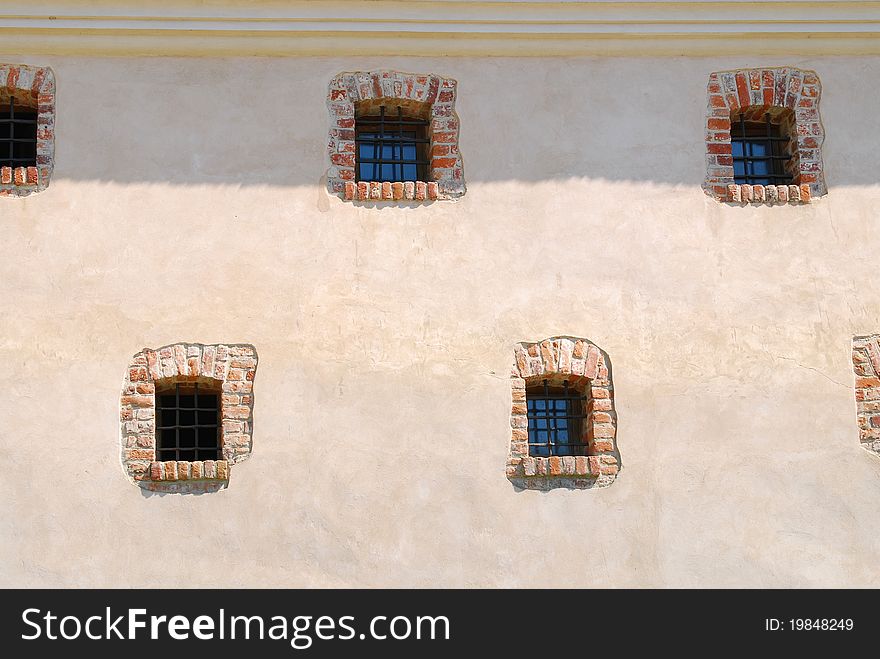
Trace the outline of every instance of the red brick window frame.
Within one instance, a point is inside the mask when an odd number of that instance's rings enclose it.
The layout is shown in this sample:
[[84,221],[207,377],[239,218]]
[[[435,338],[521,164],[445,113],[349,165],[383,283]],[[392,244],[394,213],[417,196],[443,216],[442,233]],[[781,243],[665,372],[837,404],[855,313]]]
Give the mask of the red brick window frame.
[[[187,493],[219,490],[227,485],[232,465],[248,458],[252,450],[253,408],[253,386],[258,360],[256,349],[248,344],[217,344],[177,343],[156,349],[146,348],[134,355],[128,367],[120,400],[121,460],[127,476],[142,488],[153,491]],[[179,383],[195,383],[220,390],[220,448],[222,459],[199,461],[156,461],[156,391]]]
[[[723,202],[749,204],[809,203],[813,198],[826,194],[821,150],[824,139],[824,131],[819,112],[821,85],[817,72],[788,67],[731,70],[713,73],[709,75],[706,126],[706,145],[707,175],[704,186],[705,192]],[[797,161],[792,185],[748,185],[735,183],[731,137],[731,120],[743,113],[747,119],[759,119],[766,114],[779,115],[784,111],[793,119],[791,138],[791,154]]]
[[51,68],[22,65],[0,64],[0,107],[8,105],[10,97],[14,97],[16,108],[28,108],[37,114],[36,166],[22,167],[0,166],[0,196],[11,197],[24,197],[46,189],[50,182],[54,165],[55,91],[55,77]]
[[[345,72],[334,77],[329,86],[327,102],[331,122],[328,145],[331,164],[328,173],[328,191],[348,201],[427,201],[455,199],[465,194],[462,160],[459,150],[459,120],[455,110],[457,84],[455,80],[432,74],[414,74],[383,70],[368,72]],[[429,160],[427,181],[356,181],[356,123],[359,112],[371,112],[384,102],[389,106],[420,109],[428,120]]]
[[852,344],[852,358],[855,377],[855,394],[858,430],[861,447],[873,454],[880,455],[880,334],[854,337]]
[[[515,345],[511,381],[511,435],[506,472],[509,480],[518,488],[547,490],[554,488],[583,489],[608,486],[616,479],[621,463],[616,441],[617,425],[610,361],[607,354],[587,339],[566,336],[550,338],[539,342],[522,342]],[[529,456],[526,388],[542,384],[545,379],[552,386],[561,386],[564,381],[586,395],[583,439],[587,445],[587,455],[541,457]]]

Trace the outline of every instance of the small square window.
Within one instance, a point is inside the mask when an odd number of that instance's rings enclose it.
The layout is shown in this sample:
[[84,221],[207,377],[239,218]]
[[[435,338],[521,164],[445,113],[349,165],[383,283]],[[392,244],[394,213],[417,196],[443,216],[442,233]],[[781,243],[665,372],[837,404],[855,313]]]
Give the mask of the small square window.
[[816,72],[787,67],[746,69],[716,72],[709,75],[705,138],[707,171],[703,190],[720,201],[744,204],[767,204],[808,203],[827,192],[824,177],[821,150],[825,135],[819,112],[821,85]]
[[257,366],[257,353],[253,346],[245,344],[207,344],[178,343],[155,349],[145,348],[134,356],[129,364],[120,402],[122,461],[126,472],[133,482],[150,491],[170,493],[196,493],[217,491],[228,484],[231,465],[246,459],[252,451],[253,384]]
[[386,112],[386,106],[379,107],[379,113],[356,118],[357,168],[357,181],[419,181],[426,180],[429,161],[427,152],[430,141],[426,136],[428,120],[405,115],[400,105],[392,112]]
[[587,445],[583,434],[585,401],[585,395],[577,390],[570,387],[568,381],[564,381],[562,387],[551,387],[547,379],[540,385],[526,388],[529,455],[542,457],[587,455]]
[[6,83],[0,86],[0,197],[24,197],[43,190],[49,185],[54,164],[55,79],[50,68],[21,65],[0,64],[0,79]]
[[195,383],[177,383],[171,387],[157,392],[157,452],[159,461],[199,461],[220,459],[220,448],[218,391]]
[[784,117],[778,117],[775,122],[768,111],[760,120],[746,120],[746,112],[741,112],[731,118],[731,143],[734,173],[734,182],[738,184],[783,185],[793,184],[792,165],[791,135],[788,133]]
[[37,109],[16,102],[15,97],[10,97],[8,102],[0,107],[0,166],[13,167],[32,167],[36,165],[37,131]]
[[516,488],[545,490],[559,487],[579,489],[608,486],[614,481],[621,467],[620,456],[616,446],[616,416],[609,357],[590,341],[574,337],[556,337],[538,342],[520,343],[515,346],[511,375],[510,447],[506,469],[507,476]]
[[328,190],[348,201],[366,201],[425,202],[455,199],[465,194],[462,159],[459,149],[459,120],[455,110],[457,84],[455,80],[431,74],[415,74],[381,70],[382,71],[340,73],[329,84],[327,99],[331,122],[328,143],[330,163],[327,179]]

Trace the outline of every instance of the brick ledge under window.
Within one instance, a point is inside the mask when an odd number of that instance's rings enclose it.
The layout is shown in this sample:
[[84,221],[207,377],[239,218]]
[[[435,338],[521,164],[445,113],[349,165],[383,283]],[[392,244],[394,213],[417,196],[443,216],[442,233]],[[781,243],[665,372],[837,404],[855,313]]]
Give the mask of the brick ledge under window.
[[154,481],[198,481],[202,480],[209,481],[229,481],[229,463],[225,460],[206,460],[204,461],[166,461],[160,462],[154,461],[150,463],[150,479]]
[[567,456],[533,457],[521,457],[521,463],[525,477],[546,477],[563,476],[596,477],[604,475],[612,476],[617,474],[619,469],[616,458],[612,456]]
[[416,201],[437,200],[439,196],[439,187],[437,182],[366,182],[362,181],[357,183],[346,181],[344,195],[345,200],[353,201],[392,200],[411,200]]
[[727,189],[727,196],[723,201],[746,204],[761,204],[810,203],[812,199],[810,185],[806,184],[796,185],[766,185],[728,184]]

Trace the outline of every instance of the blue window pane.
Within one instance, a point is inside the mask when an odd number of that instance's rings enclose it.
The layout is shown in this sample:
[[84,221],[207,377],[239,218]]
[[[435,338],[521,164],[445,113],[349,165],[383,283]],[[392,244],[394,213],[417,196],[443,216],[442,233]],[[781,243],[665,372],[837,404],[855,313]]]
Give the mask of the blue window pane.
[[760,161],[752,161],[752,174],[755,176],[761,176],[766,175],[770,173],[770,165],[769,161],[763,160],[764,161],[758,160]]
[[753,157],[760,157],[768,155],[767,144],[766,142],[752,142],[749,144],[750,148],[750,155]]
[[[529,452],[531,456],[572,456],[585,454],[585,445],[580,441],[581,427],[578,418],[568,418],[581,413],[580,404],[564,397],[544,399],[531,398],[527,393],[528,430]],[[543,396],[544,392],[536,393]]]
[[367,163],[358,163],[358,172],[360,180],[398,181],[414,181],[419,179],[418,167],[415,163],[405,164],[401,161],[417,160],[419,147],[416,143],[392,138],[398,137],[416,139],[418,133],[414,130],[397,130],[394,125],[394,118],[388,118],[386,133],[359,131],[358,139],[363,140],[367,139],[376,140],[388,137],[388,141],[378,142],[379,141],[360,142],[357,149],[358,159],[381,160],[387,161],[381,164]]

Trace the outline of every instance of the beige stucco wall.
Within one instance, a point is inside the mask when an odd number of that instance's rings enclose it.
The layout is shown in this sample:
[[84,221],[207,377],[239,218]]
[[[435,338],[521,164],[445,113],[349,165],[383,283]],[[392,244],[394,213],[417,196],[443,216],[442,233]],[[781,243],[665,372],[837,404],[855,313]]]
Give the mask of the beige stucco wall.
[[[0,199],[0,586],[880,586],[875,560],[880,550],[880,461],[860,449],[855,422],[850,353],[852,335],[880,330],[876,112],[870,96],[880,81],[876,58],[722,59],[77,59],[6,55],[1,60],[53,66],[57,77],[57,165],[50,189],[23,200]],[[147,495],[126,478],[119,463],[118,403],[124,370],[135,351],[177,341],[253,343],[261,356],[255,387],[254,455],[234,468],[229,489],[201,496]],[[339,71],[375,68],[438,73],[457,78],[467,195],[460,201],[413,208],[358,208],[326,194],[326,82]],[[817,70],[823,83],[824,158],[830,194],[807,206],[736,208],[716,203],[702,193],[706,77],[714,69],[786,64]],[[507,379],[513,342],[564,334],[590,338],[612,358],[623,469],[615,485],[600,491],[517,492],[505,478],[510,393]]]

